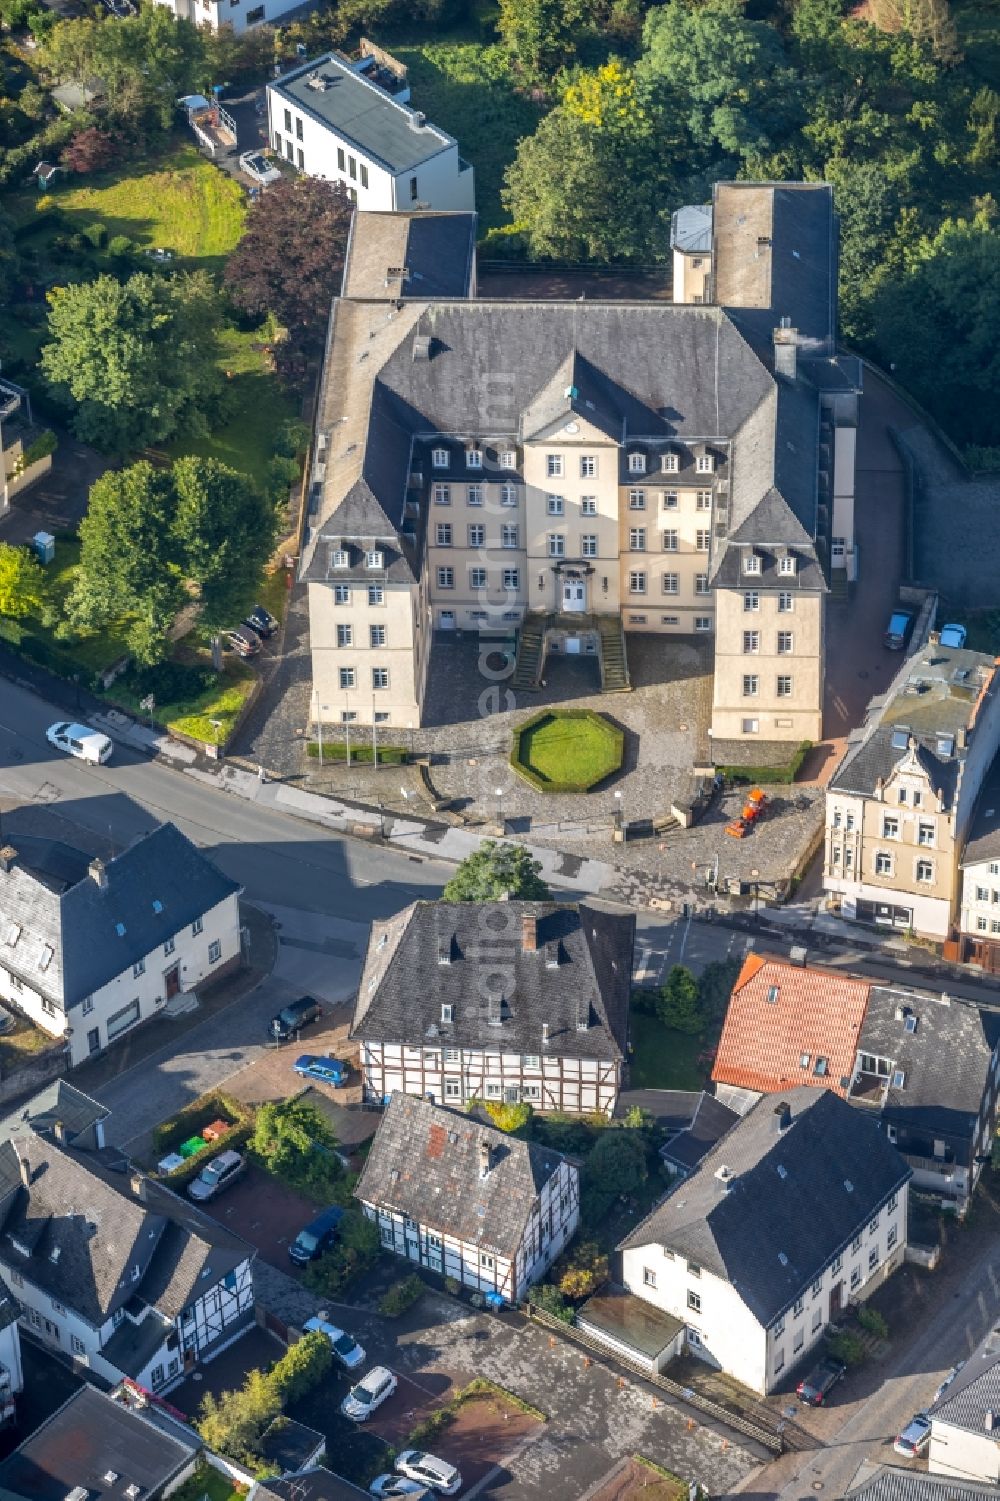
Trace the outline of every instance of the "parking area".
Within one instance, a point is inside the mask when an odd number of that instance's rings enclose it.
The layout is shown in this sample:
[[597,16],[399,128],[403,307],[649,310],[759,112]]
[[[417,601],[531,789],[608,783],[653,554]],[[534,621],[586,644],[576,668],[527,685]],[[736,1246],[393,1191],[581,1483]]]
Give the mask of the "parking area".
[[292,1275],[297,1274],[288,1257],[288,1246],[319,1211],[317,1205],[305,1195],[275,1180],[256,1167],[250,1166],[243,1178],[206,1208],[214,1219],[255,1247],[265,1259]]
[[[256,1059],[227,1082],[227,1091],[245,1104],[256,1105],[286,1098],[310,1085],[320,1094],[334,1096],[343,1105],[359,1104],[361,1097],[361,1079],[357,1069],[358,1043],[349,1044],[347,1038],[350,1021],[349,1007],[341,1006],[325,1012],[319,1020],[303,1028],[297,1039],[285,1043],[267,1045]],[[328,1085],[301,1077],[294,1070],[295,1061],[304,1054],[335,1057],[352,1065],[347,1084],[335,1090]]]

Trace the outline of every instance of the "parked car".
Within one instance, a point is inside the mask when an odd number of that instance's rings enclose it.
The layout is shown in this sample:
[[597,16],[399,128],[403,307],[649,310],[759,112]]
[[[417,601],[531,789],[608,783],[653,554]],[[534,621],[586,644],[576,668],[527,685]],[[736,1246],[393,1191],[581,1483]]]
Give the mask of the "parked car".
[[957,1376],[964,1367],[965,1361],[961,1361],[955,1366],[950,1371],[944,1378],[935,1392],[930,1405],[933,1406],[940,1400]]
[[931,1422],[926,1413],[917,1413],[895,1439],[893,1446],[895,1452],[910,1459],[920,1454],[929,1442],[931,1434]]
[[240,166],[246,174],[262,185],[267,185],[281,178],[281,173],[261,152],[245,152],[240,157]]
[[71,756],[95,764],[105,764],[110,760],[113,750],[113,742],[105,735],[75,722],[60,722],[50,726],[46,731],[46,738],[51,745]]
[[340,1404],[340,1412],[346,1417],[356,1422],[362,1422],[395,1391],[398,1383],[395,1375],[386,1367],[376,1366],[366,1373],[356,1385],[352,1387]]
[[348,1370],[352,1370],[363,1364],[366,1357],[364,1349],[349,1335],[344,1331],[314,1315],[303,1324],[304,1333],[315,1332],[324,1334],[330,1342],[334,1355]]
[[462,1487],[462,1477],[456,1467],[437,1457],[418,1449],[403,1450],[397,1457],[396,1468],[400,1473],[429,1487],[443,1495],[455,1495]]
[[330,1206],[313,1219],[308,1225],[301,1230],[295,1240],[289,1247],[289,1258],[297,1265],[304,1266],[330,1250],[335,1243],[344,1211],[338,1206]]
[[799,1384],[796,1389],[799,1398],[810,1405],[821,1406],[832,1389],[844,1376],[847,1368],[843,1363],[828,1357],[819,1362]]
[[249,658],[258,654],[261,648],[261,642],[254,632],[245,627],[238,628],[222,632],[225,643],[242,658]]
[[427,1492],[426,1487],[418,1483],[398,1474],[385,1473],[377,1477],[369,1487],[369,1495],[378,1498],[391,1498],[407,1496],[426,1496]]
[[188,1186],[188,1195],[197,1202],[206,1202],[216,1197],[240,1178],[245,1170],[245,1159],[235,1150],[227,1150],[212,1160]]
[[279,622],[266,608],[259,604],[255,604],[246,618],[245,623],[251,627],[257,634],[264,638],[269,638],[276,634],[279,628]]
[[302,1077],[319,1081],[336,1088],[346,1085],[349,1072],[348,1064],[329,1056],[305,1054],[300,1056],[293,1065],[294,1071]]
[[313,997],[303,996],[282,1009],[268,1024],[268,1034],[273,1040],[286,1041],[299,1032],[302,1027],[318,1019],[322,1014],[322,1009],[319,1004]]
[[914,616],[910,611],[898,610],[893,612],[883,637],[884,645],[891,650],[904,650],[912,630],[914,622]]
[[964,648],[967,637],[967,632],[965,627],[959,624],[947,624],[941,628],[939,636],[939,644],[943,647],[959,649]]

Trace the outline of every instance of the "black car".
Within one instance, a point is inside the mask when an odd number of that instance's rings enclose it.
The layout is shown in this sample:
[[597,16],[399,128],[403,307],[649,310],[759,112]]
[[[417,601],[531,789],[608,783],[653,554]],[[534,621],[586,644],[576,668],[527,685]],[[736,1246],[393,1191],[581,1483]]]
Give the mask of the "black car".
[[258,604],[251,609],[244,623],[261,637],[267,639],[276,634],[279,628],[279,622],[262,605]]
[[810,1405],[821,1406],[832,1389],[846,1373],[846,1367],[843,1363],[828,1357],[818,1363],[798,1385],[796,1389],[799,1398]]
[[335,1245],[344,1210],[337,1206],[331,1206],[323,1211],[300,1231],[296,1239],[289,1247],[289,1257],[296,1265],[303,1266],[323,1255]]
[[303,1026],[318,1019],[322,1014],[322,1008],[316,1000],[309,996],[303,996],[283,1008],[268,1024],[268,1035],[272,1040],[287,1041],[298,1033]]

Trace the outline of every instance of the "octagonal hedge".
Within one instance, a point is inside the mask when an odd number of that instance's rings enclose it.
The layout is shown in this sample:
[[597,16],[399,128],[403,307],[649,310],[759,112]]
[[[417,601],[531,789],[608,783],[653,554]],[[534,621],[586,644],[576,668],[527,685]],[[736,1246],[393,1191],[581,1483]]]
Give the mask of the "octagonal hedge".
[[624,733],[603,716],[592,710],[542,710],[514,729],[510,765],[526,781],[541,793],[584,793],[592,790],[621,767],[623,758]]

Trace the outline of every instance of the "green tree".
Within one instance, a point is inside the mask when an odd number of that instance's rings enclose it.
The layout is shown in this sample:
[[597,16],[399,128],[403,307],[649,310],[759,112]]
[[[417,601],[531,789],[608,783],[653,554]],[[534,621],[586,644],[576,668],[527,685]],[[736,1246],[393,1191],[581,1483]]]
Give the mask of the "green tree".
[[49,295],[48,342],[41,351],[41,367],[57,399],[75,406],[71,422],[76,436],[106,451],[122,453],[169,440],[179,432],[199,432],[207,430],[206,409],[222,385],[214,360],[218,304],[210,278],[205,272],[167,278],[138,273],[123,283],[105,274],[89,282],[55,288]]
[[662,987],[656,1011],[664,1025],[679,1031],[694,1034],[700,1031],[704,1020],[700,1007],[698,983],[691,971],[681,965],[674,965]]
[[114,621],[123,621],[126,644],[139,663],[145,665],[160,660],[165,652],[167,631],[180,602],[182,581],[173,561],[171,542],[173,494],[169,472],[155,470],[147,461],[102,475],[91,488],[88,509],[80,525],[81,556],[78,571],[66,605],[70,625],[91,631]]
[[256,589],[275,542],[277,519],[273,506],[257,490],[249,478],[212,459],[185,457],[174,462],[172,473],[175,500],[172,527],[178,565],[185,578],[198,586],[202,606],[200,619],[205,626],[220,628],[239,616]]
[[325,1117],[313,1104],[303,1098],[290,1098],[276,1102],[267,1102],[258,1110],[251,1147],[270,1172],[284,1181],[297,1186],[325,1189],[342,1176],[343,1170],[335,1154],[336,1138]]
[[529,84],[545,84],[575,56],[577,42],[585,12],[582,0],[500,0],[498,27],[500,38],[515,71]]
[[209,1449],[238,1460],[256,1461],[255,1447],[262,1433],[281,1410],[281,1403],[272,1382],[264,1372],[255,1369],[248,1376],[243,1388],[222,1393],[217,1397],[209,1393],[202,1400],[197,1426],[198,1432]]
[[484,839],[478,849],[461,862],[443,890],[443,900],[450,902],[479,902],[494,901],[505,897],[522,900],[547,900],[551,897],[547,885],[540,878],[541,864],[521,845]]
[[561,1258],[553,1269],[552,1276],[561,1293],[569,1299],[578,1300],[591,1296],[608,1279],[609,1271],[608,1257],[592,1239],[577,1244]]
[[573,1310],[567,1306],[563,1293],[552,1283],[536,1283],[529,1288],[528,1301],[534,1307],[565,1323],[572,1323],[574,1317]]
[[602,1132],[584,1164],[583,1177],[585,1185],[589,1190],[612,1195],[633,1193],[647,1178],[646,1149],[642,1136],[636,1132],[610,1127]]
[[306,1284],[313,1290],[325,1296],[332,1296],[340,1292],[351,1280],[371,1267],[379,1257],[380,1239],[378,1228],[374,1222],[366,1218],[360,1210],[353,1206],[347,1209],[338,1227],[338,1240],[333,1248],[311,1264],[306,1273]]
[[306,1334],[288,1349],[271,1371],[269,1379],[282,1408],[295,1403],[321,1382],[330,1370],[333,1359],[333,1352],[328,1338],[318,1330]]
[[134,16],[96,21],[88,18],[62,21],[54,27],[45,44],[41,58],[48,70],[59,79],[79,81],[99,77],[103,83],[108,112],[113,117],[165,131],[174,123],[177,97],[207,87],[210,81],[204,41],[197,27],[187,20],[177,20],[168,8],[149,6],[140,8]]
[[715,961],[707,965],[697,980],[698,1004],[702,1019],[707,1022],[721,1022],[725,1017],[734,985],[741,968],[740,960],[735,959]]
[[48,605],[46,580],[43,568],[27,547],[0,542],[0,615],[16,618],[45,615]]

